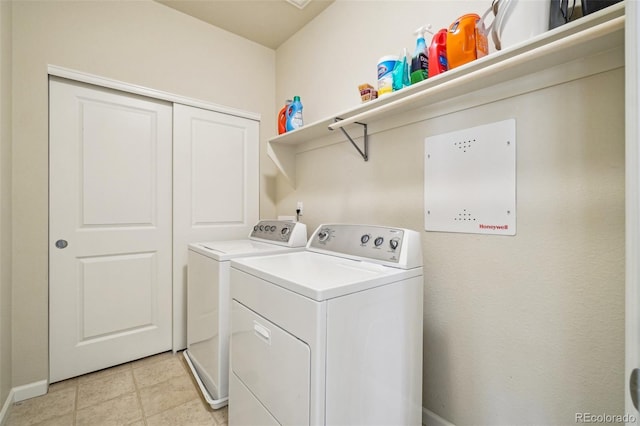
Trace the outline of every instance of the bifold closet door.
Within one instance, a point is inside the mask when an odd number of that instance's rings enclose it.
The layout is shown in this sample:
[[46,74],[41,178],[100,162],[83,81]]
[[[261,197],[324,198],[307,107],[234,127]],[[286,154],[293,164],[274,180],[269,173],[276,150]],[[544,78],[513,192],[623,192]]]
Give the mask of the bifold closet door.
[[51,77],[50,83],[50,221],[49,231],[50,341],[50,383],[171,349],[172,345],[172,104],[147,98]]
[[174,103],[173,119],[174,145],[174,185],[174,266],[173,270],[174,278],[174,350],[186,348],[187,272],[188,244],[194,242],[246,238],[259,216],[259,122],[255,120]]

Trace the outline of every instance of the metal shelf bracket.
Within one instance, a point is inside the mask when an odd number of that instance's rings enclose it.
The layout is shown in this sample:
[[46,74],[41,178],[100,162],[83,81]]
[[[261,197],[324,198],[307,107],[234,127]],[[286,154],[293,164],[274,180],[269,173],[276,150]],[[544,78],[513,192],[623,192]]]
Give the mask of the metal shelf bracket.
[[[364,161],[368,161],[368,141],[367,124],[358,122],[353,123],[363,126],[363,139],[364,143],[363,148],[365,149],[361,149],[343,127],[340,127],[340,129],[347,138],[362,157]],[[343,120],[343,119],[339,117],[335,117],[333,122],[337,122]],[[329,128],[331,130],[335,130],[330,127]]]

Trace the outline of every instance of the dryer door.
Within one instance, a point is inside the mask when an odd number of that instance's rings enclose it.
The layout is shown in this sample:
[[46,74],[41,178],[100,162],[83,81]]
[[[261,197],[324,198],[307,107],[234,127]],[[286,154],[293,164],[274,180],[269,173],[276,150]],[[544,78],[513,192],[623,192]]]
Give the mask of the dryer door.
[[[308,425],[310,417],[310,349],[305,343],[256,313],[234,300],[232,311],[231,364],[233,373],[258,399],[262,404],[280,424],[293,425]],[[229,395],[235,401],[243,395]]]

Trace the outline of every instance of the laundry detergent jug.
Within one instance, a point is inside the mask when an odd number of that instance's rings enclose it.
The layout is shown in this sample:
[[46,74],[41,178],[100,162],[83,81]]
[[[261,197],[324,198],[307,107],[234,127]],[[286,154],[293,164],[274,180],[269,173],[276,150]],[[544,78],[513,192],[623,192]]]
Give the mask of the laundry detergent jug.
[[302,113],[303,107],[299,96],[294,96],[293,102],[288,106],[286,114],[287,118],[286,125],[286,131],[290,131],[295,130],[303,126],[303,117]]
[[429,47],[429,52],[428,59],[429,63],[428,70],[428,77],[430,78],[448,70],[447,51],[446,53],[447,29],[441,29],[435,34]]
[[278,118],[278,134],[282,134],[286,132],[287,131],[286,127],[287,119],[287,111],[292,101],[291,99],[287,99],[286,102],[285,106],[279,111]]
[[447,32],[446,45],[446,49],[449,70],[479,58],[488,55],[488,50],[487,31],[479,15],[473,13],[464,15],[452,23]]

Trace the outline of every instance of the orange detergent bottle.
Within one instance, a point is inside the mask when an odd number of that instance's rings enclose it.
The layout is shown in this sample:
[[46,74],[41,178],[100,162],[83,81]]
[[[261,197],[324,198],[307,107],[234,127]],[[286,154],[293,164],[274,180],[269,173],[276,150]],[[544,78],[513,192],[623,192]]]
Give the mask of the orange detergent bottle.
[[488,54],[488,49],[487,32],[483,22],[478,14],[473,13],[464,15],[452,23],[447,32],[446,45],[447,59],[449,70],[472,61]]
[[286,99],[286,105],[279,111],[278,118],[278,134],[282,134],[286,132],[286,126],[287,116],[286,114],[290,104],[292,103],[292,100],[288,99],[287,101]]

